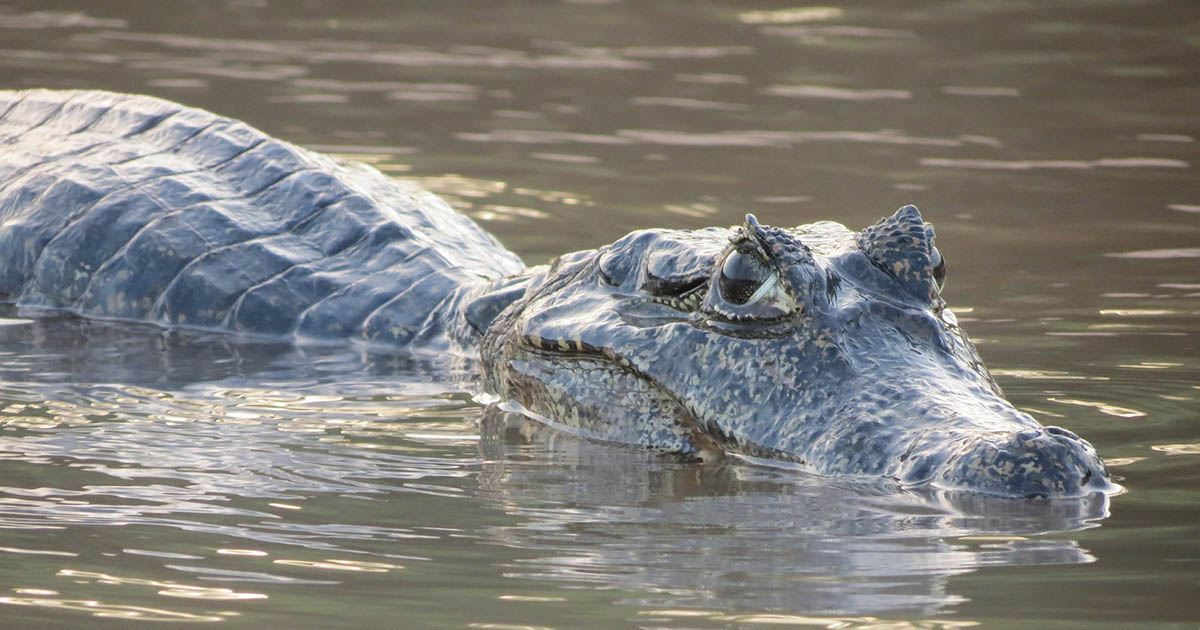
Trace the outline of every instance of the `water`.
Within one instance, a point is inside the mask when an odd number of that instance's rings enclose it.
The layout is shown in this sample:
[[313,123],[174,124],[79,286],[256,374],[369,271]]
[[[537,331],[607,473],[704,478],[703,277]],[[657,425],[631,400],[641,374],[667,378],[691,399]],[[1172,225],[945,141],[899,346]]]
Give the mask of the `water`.
[[0,612],[1,627],[127,627],[134,621],[213,622],[228,627],[717,628],[798,627],[1197,627],[1200,584],[1200,237],[1195,104],[1200,101],[1200,5],[1187,2],[976,2],[813,6],[704,2],[293,3],[0,0],[0,87],[100,88],[150,93],[237,117],[289,141],[366,162],[434,189],[531,263],[614,240],[634,228],[735,225],[746,211],[773,225],[835,219],[857,229],[911,201],[935,224],[949,268],[946,296],[1016,405],[1093,441],[1128,491],[1114,498],[1042,506],[900,492],[883,482],[833,480],[741,463],[702,466],[537,431],[472,403],[474,365],[351,350],[240,342],[226,337],[0,313]]

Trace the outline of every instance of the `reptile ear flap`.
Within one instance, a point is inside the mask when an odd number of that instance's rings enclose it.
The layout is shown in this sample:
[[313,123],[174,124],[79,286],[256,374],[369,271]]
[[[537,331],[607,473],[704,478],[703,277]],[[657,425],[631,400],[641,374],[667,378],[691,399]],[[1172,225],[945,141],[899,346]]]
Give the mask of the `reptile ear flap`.
[[877,266],[892,276],[914,296],[932,302],[937,300],[944,271],[940,254],[934,246],[934,230],[932,225],[924,222],[918,209],[912,205],[906,205],[898,210],[890,217],[882,219],[875,224],[862,230],[857,237],[858,248]]

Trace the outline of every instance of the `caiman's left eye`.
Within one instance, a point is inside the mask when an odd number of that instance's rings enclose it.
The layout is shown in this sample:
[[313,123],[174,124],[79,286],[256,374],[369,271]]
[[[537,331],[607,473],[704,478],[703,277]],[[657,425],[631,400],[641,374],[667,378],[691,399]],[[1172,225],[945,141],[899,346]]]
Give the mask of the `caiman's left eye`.
[[763,285],[767,281],[773,278],[773,270],[753,252],[747,252],[733,251],[725,260],[722,266],[718,285],[721,297],[730,304],[739,305],[747,304]]

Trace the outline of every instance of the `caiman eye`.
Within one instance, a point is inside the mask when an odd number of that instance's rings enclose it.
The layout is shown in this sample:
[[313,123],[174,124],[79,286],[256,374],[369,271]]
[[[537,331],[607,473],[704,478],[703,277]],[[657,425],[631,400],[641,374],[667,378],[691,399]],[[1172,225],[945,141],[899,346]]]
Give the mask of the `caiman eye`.
[[935,247],[932,251],[936,261],[932,270],[932,276],[940,292],[944,286],[946,271],[946,266],[945,259]]
[[764,283],[772,278],[773,272],[759,256],[752,252],[745,253],[738,251],[734,251],[727,257],[722,265],[719,283],[720,295],[726,302],[736,305],[743,305],[749,302]]

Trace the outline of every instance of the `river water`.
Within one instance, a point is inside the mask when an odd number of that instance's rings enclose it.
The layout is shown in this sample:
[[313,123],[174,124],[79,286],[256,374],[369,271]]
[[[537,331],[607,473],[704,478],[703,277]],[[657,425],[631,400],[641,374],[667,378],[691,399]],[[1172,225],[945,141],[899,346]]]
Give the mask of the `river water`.
[[121,1],[0,0],[0,87],[98,88],[149,93],[233,116],[297,144],[358,160],[436,191],[533,265],[572,250],[603,245],[636,228],[735,225],[746,211],[779,226],[832,218],[859,229],[911,201],[935,224],[949,270],[945,295],[1015,405],[1092,440],[1127,490],[1111,498],[1040,505],[903,492],[884,482],[836,480],[740,463],[698,465],[533,430],[518,431],[473,401],[475,365],[342,348],[302,348],[177,331],[0,313],[0,627],[130,627],[138,622],[221,623],[224,627],[613,628],[1197,627],[1200,620],[1200,159],[1200,3],[1139,1],[1033,2],[1009,0],[801,6],[764,2],[574,0],[425,2]]

